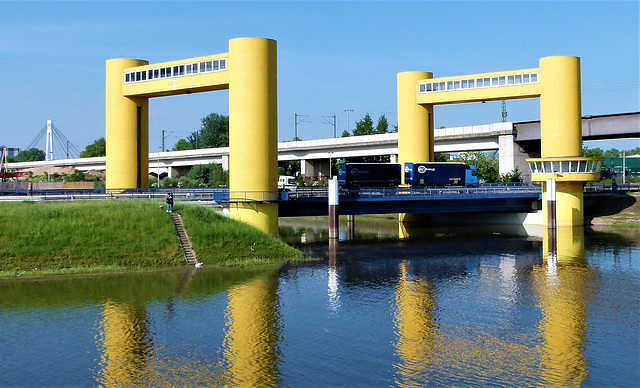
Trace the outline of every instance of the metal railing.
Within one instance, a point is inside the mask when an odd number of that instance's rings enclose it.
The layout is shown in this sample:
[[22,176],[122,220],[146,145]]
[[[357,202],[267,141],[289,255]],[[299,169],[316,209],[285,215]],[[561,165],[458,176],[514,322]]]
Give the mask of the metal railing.
[[206,187],[204,188],[169,188],[121,189],[112,189],[108,190],[102,189],[87,190],[63,189],[31,191],[26,191],[6,192],[0,193],[0,200],[15,201],[63,201],[86,200],[105,200],[128,199],[164,199],[167,193],[172,192],[175,200],[192,201],[210,201],[218,203],[229,203],[229,190],[225,187]]
[[[357,194],[357,198],[379,198],[383,197],[388,198],[392,197],[403,198],[448,197],[491,197],[507,195],[512,196],[537,194],[541,194],[541,187],[537,185],[502,185],[500,186],[459,187],[420,187],[398,188],[386,188],[378,189],[372,188],[359,190]],[[350,192],[345,195],[354,195]]]
[[[0,201],[64,201],[87,200],[148,199],[164,199],[167,193],[172,192],[176,201],[209,202],[220,206],[231,203],[270,203],[289,200],[322,199],[328,197],[328,189],[325,185],[317,187],[299,187],[294,191],[238,191],[230,192],[227,187],[206,187],[126,189],[113,190],[97,189],[93,190],[79,189],[63,189],[32,191],[10,191],[0,192]],[[486,197],[504,195],[516,196],[521,195],[541,194],[541,188],[540,184],[524,183],[503,183],[499,184],[485,184],[475,187],[450,186],[440,187],[413,187],[363,188],[356,190],[349,190],[341,189],[340,194],[341,198],[403,198],[426,197]],[[589,184],[585,186],[584,193],[589,194],[621,192],[640,192],[640,184],[635,183],[617,184]]]
[[[463,196],[470,197],[506,195],[528,195],[541,193],[541,186],[537,184],[525,183],[498,184],[485,185],[474,187],[451,186],[435,187],[399,187],[377,188],[362,188],[353,190],[341,189],[340,194],[340,198],[397,198],[432,197],[459,197]],[[328,190],[325,186],[316,188],[299,188],[294,192],[289,192],[282,200],[293,200],[317,198],[324,198],[328,197]]]
[[589,184],[585,185],[584,192],[587,193],[592,193],[615,192],[640,192],[640,183],[609,183],[607,184]]

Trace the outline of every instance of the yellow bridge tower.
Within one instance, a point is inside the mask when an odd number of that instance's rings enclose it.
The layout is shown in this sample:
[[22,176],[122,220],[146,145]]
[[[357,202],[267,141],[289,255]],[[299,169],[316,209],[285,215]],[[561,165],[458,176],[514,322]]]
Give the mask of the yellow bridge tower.
[[106,62],[106,183],[107,190],[115,190],[148,187],[148,98],[229,89],[230,143],[229,161],[230,169],[230,181],[231,217],[248,223],[274,236],[277,232],[277,50],[276,41],[262,38],[239,38],[230,40],[228,53],[154,64],[138,59],[111,59]]
[[538,68],[459,76],[435,78],[429,72],[400,72],[397,77],[398,103],[398,158],[400,163],[433,161],[433,105],[529,98],[540,97],[541,125],[541,159],[528,159],[534,181],[543,182],[543,217],[546,224],[548,217],[547,192],[554,187],[557,226],[583,225],[583,186],[585,182],[599,179],[600,159],[582,157],[581,101],[580,86],[580,61],[578,57],[564,56],[554,56],[540,59]]

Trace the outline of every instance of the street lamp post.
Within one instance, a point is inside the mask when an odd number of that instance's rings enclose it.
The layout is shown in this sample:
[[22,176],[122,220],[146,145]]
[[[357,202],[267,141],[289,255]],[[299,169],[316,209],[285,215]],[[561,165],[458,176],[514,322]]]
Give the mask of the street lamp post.
[[347,132],[351,131],[350,130],[350,125],[349,120],[350,122],[349,118],[350,112],[353,112],[353,109],[346,109],[343,111],[347,112],[348,119],[347,120]]
[[[160,187],[160,152],[158,152],[157,165],[157,189],[161,188]],[[164,134],[164,131],[163,132]]]

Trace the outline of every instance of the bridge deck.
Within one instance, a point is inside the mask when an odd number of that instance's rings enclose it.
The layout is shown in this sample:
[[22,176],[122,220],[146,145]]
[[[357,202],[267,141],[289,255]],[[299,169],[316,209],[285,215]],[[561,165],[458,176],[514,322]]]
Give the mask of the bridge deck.
[[[363,189],[358,192],[343,192],[340,197],[339,213],[344,215],[406,213],[482,212],[526,212],[531,210],[534,203],[541,199],[540,186],[523,184],[517,185],[503,184],[498,186],[484,185],[477,188],[452,187],[434,188],[410,188]],[[129,199],[163,199],[167,192],[173,192],[176,201],[190,201],[217,207],[225,207],[234,202],[246,202],[248,194],[254,199],[257,193],[230,193],[227,187],[205,187],[201,188],[167,188],[131,189],[119,191],[107,192],[103,189],[89,190],[58,190],[0,191],[0,201],[57,201]],[[318,188],[298,188],[295,193],[279,193],[281,198],[276,200],[278,193],[268,192],[262,193],[263,200],[258,202],[277,202],[280,217],[328,215],[328,192],[326,186]],[[625,192],[640,192],[640,184],[628,184],[586,185],[585,190],[585,197],[604,195],[618,195]]]
[[[533,204],[541,198],[541,192],[539,186],[528,185],[510,186],[485,186],[476,188],[454,187],[428,188],[368,188],[357,191],[345,191],[341,193],[339,200],[339,214],[344,215],[407,213],[485,212],[525,212],[530,211],[534,208]],[[308,216],[319,216],[328,214],[328,199],[325,192],[300,190],[295,193],[288,193],[287,200],[278,201],[279,217]]]

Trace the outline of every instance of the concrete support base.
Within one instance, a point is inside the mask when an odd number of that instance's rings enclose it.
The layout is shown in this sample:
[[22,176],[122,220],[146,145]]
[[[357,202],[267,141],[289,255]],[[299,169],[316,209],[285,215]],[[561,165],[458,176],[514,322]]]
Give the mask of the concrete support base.
[[[583,194],[584,186],[584,182],[556,182],[556,227],[571,227],[584,225],[584,199]],[[546,183],[543,185],[542,202],[543,204],[542,215],[544,226],[548,227],[549,210],[547,205],[547,192]]]
[[278,228],[278,207],[277,203],[231,203],[229,209],[230,218],[249,224],[272,236],[277,236]]

